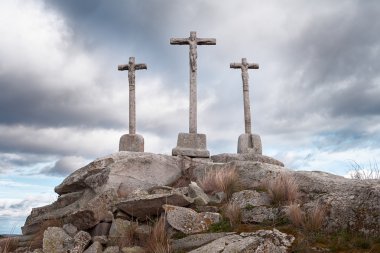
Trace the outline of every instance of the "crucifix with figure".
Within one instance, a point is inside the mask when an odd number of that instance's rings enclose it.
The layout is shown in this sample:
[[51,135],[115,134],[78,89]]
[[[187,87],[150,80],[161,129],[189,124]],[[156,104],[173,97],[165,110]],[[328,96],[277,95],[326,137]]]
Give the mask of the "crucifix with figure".
[[193,157],[209,157],[209,151],[207,150],[206,139],[206,134],[197,134],[197,45],[216,45],[216,39],[212,38],[197,38],[196,32],[192,31],[189,38],[174,38],[170,39],[170,45],[189,45],[189,63],[190,75],[189,114],[189,133],[179,133],[177,143],[177,147],[172,150],[172,155],[181,155]]
[[243,84],[243,91],[244,111],[245,129],[245,133],[239,136],[238,143],[238,153],[251,153],[262,154],[262,148],[260,135],[252,134],[251,114],[250,109],[249,87],[249,81],[248,69],[259,69],[259,65],[254,63],[248,63],[246,58],[242,58],[241,63],[231,63],[229,68],[241,69],[242,80]]
[[119,151],[144,152],[144,138],[140,135],[136,134],[136,109],[135,86],[135,70],[147,69],[147,64],[136,64],[134,56],[129,58],[129,63],[124,65],[119,65],[118,68],[119,71],[128,71],[129,89],[129,134],[123,135],[120,139],[119,147]]

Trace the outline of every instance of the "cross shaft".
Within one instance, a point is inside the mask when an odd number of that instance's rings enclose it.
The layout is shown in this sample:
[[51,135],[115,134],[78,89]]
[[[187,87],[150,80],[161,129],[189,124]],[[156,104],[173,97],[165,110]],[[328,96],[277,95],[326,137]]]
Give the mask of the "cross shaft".
[[246,134],[250,134],[252,133],[250,105],[249,92],[249,85],[248,81],[249,77],[248,73],[248,69],[259,69],[259,65],[257,64],[252,63],[248,63],[246,58],[242,58],[242,62],[240,63],[232,63],[230,64],[230,68],[236,68],[234,69],[240,68],[242,72],[243,89],[244,109],[245,128],[245,132]]
[[170,38],[170,45],[189,45],[189,54],[190,76],[190,93],[189,102],[190,106],[189,111],[189,133],[197,133],[197,45],[216,45],[216,39],[212,38],[196,38],[196,32],[192,31],[189,38]]
[[118,65],[118,69],[119,71],[123,71],[128,70],[129,90],[129,134],[136,134],[136,109],[135,88],[135,72],[136,70],[147,69],[147,65],[145,64],[135,64],[135,60],[134,56],[129,58],[129,63],[124,65]]

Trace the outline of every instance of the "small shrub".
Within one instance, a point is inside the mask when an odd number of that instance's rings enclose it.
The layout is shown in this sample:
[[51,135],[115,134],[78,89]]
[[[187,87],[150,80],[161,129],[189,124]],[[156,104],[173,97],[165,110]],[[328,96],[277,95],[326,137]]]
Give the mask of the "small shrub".
[[16,238],[8,237],[10,238],[6,238],[0,239],[0,253],[6,253],[14,251],[17,248],[18,244],[18,239]]
[[289,173],[285,172],[281,172],[276,178],[267,182],[266,184],[268,191],[269,194],[272,200],[273,204],[279,205],[284,204],[288,204],[296,202],[299,196],[298,187],[298,185],[295,180]]
[[304,220],[305,216],[299,205],[300,204],[293,203],[289,205],[287,209],[287,215],[292,224],[297,227],[302,227],[304,224]]
[[222,232],[231,232],[232,230],[232,228],[230,222],[226,220],[223,220],[217,223],[211,224],[208,231],[213,233]]
[[380,169],[376,160],[373,162],[369,162],[369,166],[365,167],[359,164],[355,161],[352,161],[350,164],[352,168],[352,169],[349,173],[350,177],[353,179],[363,180],[374,179],[380,179]]
[[233,202],[229,201],[225,206],[223,211],[224,217],[228,219],[230,223],[231,227],[235,227],[241,223],[241,209],[238,205]]
[[307,212],[305,216],[304,227],[309,231],[319,231],[322,227],[324,219],[326,215],[326,209],[325,207],[318,204],[308,212]]
[[155,224],[152,229],[150,236],[148,239],[147,244],[147,248],[148,252],[157,253],[171,253],[172,249],[170,245],[170,239],[167,233],[165,228],[166,224],[166,222],[165,218],[161,217]]
[[228,168],[224,169],[214,169],[210,170],[205,174],[203,178],[199,180],[198,184],[205,192],[209,194],[213,194],[219,192],[224,192],[227,196],[227,198],[230,198],[232,194],[240,189],[240,183],[238,174],[236,168]]

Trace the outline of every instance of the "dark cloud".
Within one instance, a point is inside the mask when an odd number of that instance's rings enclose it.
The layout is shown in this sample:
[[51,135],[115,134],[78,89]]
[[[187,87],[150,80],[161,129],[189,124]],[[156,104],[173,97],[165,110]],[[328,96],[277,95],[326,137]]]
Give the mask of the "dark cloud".
[[64,157],[59,160],[55,162],[54,166],[50,166],[46,167],[39,172],[41,174],[52,176],[64,177],[67,176],[76,170],[82,167],[88,163],[88,160],[85,159],[81,157],[71,156],[67,157]]

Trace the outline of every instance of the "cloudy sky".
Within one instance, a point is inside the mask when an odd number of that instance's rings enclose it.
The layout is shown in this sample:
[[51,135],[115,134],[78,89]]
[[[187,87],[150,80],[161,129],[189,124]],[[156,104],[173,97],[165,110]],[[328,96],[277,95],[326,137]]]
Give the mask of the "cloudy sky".
[[351,160],[364,165],[375,160],[380,154],[380,4],[375,0],[361,1],[295,1],[211,0],[207,1],[165,0],[161,1],[113,0],[49,0],[0,0],[0,233],[18,232],[31,208],[49,203],[57,198],[52,188],[61,182],[65,176],[94,159],[117,151],[119,138],[128,128],[128,88],[127,73],[117,71],[117,65],[127,63],[129,56],[135,56],[138,63],[147,63],[148,70],[137,71],[137,132],[145,137],[145,151],[169,154],[176,143],[178,132],[188,132],[188,46],[170,46],[170,37],[188,37],[190,31],[197,31],[197,36],[216,38],[217,46],[198,46],[198,132],[207,134],[208,147],[212,154],[236,152],[237,138],[244,130],[241,71],[228,68],[231,62],[239,62],[243,56],[250,62],[260,64],[260,70],[250,70],[251,108],[253,120],[253,131],[262,137],[264,153],[283,161],[290,168],[300,170],[321,170],[343,175],[349,173]]

